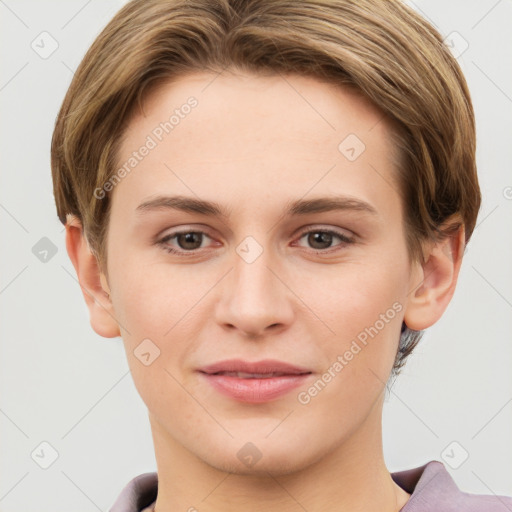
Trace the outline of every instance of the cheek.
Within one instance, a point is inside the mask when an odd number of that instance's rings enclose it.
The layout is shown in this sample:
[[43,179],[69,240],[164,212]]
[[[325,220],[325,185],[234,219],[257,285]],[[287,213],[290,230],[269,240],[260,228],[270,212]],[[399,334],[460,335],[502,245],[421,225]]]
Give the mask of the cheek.
[[[338,436],[340,431],[350,433],[362,422],[381,395],[388,379],[394,362],[398,345],[403,314],[402,297],[403,286],[399,282],[400,276],[397,272],[383,271],[382,267],[373,271],[369,266],[365,272],[354,272],[347,276],[331,281],[333,291],[324,296],[325,306],[329,305],[328,313],[322,317],[335,333],[321,340],[321,351],[328,355],[323,372],[312,388],[305,389],[302,399],[311,401],[305,407],[306,411],[309,406],[326,411],[331,420],[325,423],[326,435]],[[317,303],[317,308],[323,305]]]
[[178,271],[171,272],[168,267],[164,273],[163,268],[155,265],[125,264],[115,272],[112,280],[116,285],[113,297],[116,318],[129,332],[121,331],[127,359],[135,386],[142,399],[150,411],[163,411],[169,409],[169,414],[176,414],[186,406],[186,398],[181,387],[174,378],[181,380],[175,369],[180,366],[190,347],[188,341],[190,337],[183,334],[183,330],[193,318],[194,305],[198,302],[198,290],[193,287],[186,286],[187,282]]
[[359,393],[363,386],[372,388],[375,384],[380,385],[388,379],[398,348],[405,301],[408,291],[407,258],[401,254],[397,254],[384,260],[382,254],[357,265],[356,264],[334,273],[329,283],[328,292],[316,293],[316,297],[322,297],[313,308],[320,312],[319,316],[334,332],[323,343],[323,349],[327,354],[331,366],[341,355],[344,367],[338,382],[343,381],[342,387],[350,393]]
[[[178,385],[166,371],[176,373],[175,368],[181,368],[186,362],[187,355],[195,349],[195,345],[202,323],[208,316],[204,309],[208,301],[202,300],[219,279],[216,275],[211,275],[211,271],[201,273],[182,265],[171,266],[163,264],[144,264],[138,259],[124,259],[123,264],[112,273],[114,310],[117,319],[129,332],[121,331],[129,365],[137,388],[144,400],[158,400],[158,395],[153,388],[156,381],[160,382],[167,391],[180,394],[180,388],[168,389]],[[150,365],[145,366],[141,360],[141,353],[149,353],[150,359],[158,355]]]
[[205,275],[187,270],[185,266],[178,265],[173,268],[169,265],[161,264],[145,265],[138,262],[128,262],[116,272],[113,281],[116,285],[114,300],[115,311],[119,321],[124,322],[131,334],[128,338],[136,336],[153,337],[157,340],[167,341],[172,334],[172,330],[179,327],[182,322],[187,323],[194,317],[194,311],[200,300],[211,287],[208,283],[215,283],[215,276]]
[[397,270],[400,265],[395,266],[361,265],[359,268],[355,266],[333,274],[328,285],[321,294],[317,289],[314,295],[311,291],[310,296],[321,297],[316,304],[316,309],[321,317],[330,325],[340,341],[346,341],[355,337],[361,332],[378,322],[378,326],[382,327],[380,320],[383,314],[385,318],[385,326],[400,322],[400,314],[407,291],[407,275]]

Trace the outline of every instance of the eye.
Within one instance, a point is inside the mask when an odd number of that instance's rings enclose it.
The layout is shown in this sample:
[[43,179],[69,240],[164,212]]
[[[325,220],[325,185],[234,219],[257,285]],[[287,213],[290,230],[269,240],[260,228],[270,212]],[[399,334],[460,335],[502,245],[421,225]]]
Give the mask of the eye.
[[343,247],[354,242],[354,238],[349,236],[348,235],[338,231],[323,229],[311,229],[301,234],[299,240],[306,238],[306,242],[310,245],[312,249],[322,252],[333,252],[327,249],[332,249],[333,240],[337,238],[342,241],[333,247]]
[[[157,241],[157,244],[170,253],[181,255],[188,255],[184,253],[193,253],[202,248],[202,243],[205,237],[210,238],[205,232],[199,231],[184,230],[184,231],[175,232],[166,235],[161,239]],[[175,239],[178,248],[169,244],[170,241]]]
[[[198,253],[200,249],[205,249],[203,243],[206,238],[211,240],[211,237],[206,233],[202,231],[192,230],[183,230],[167,234],[155,243],[169,253],[181,256],[192,256]],[[355,239],[344,233],[333,230],[321,229],[316,228],[307,230],[300,235],[299,240],[306,239],[307,244],[318,253],[329,253],[341,249],[349,244],[354,243]],[[335,239],[340,240],[340,243],[333,245]],[[174,240],[174,244],[170,243]]]

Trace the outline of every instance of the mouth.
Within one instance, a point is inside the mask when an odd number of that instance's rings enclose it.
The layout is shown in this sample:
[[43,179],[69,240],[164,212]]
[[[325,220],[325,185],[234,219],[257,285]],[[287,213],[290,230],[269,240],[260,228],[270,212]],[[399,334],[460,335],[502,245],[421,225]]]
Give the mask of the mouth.
[[229,376],[240,376],[240,378],[252,378],[249,376],[253,375],[257,378],[263,378],[272,375],[280,376],[285,375],[297,375],[312,372],[308,368],[290,364],[282,361],[269,359],[258,361],[247,361],[239,359],[230,359],[211,364],[200,369],[201,372],[208,374],[241,374]]
[[251,362],[240,360],[226,360],[205,367],[199,370],[201,377],[218,392],[223,395],[235,400],[248,403],[263,403],[278,399],[304,383],[307,378],[312,375],[312,371],[306,368],[275,360],[267,360],[255,362]]
[[211,373],[208,375],[222,375],[230,377],[235,377],[243,379],[262,379],[287,376],[292,374],[280,372],[264,373],[257,373],[237,372],[233,372],[223,371],[221,372]]

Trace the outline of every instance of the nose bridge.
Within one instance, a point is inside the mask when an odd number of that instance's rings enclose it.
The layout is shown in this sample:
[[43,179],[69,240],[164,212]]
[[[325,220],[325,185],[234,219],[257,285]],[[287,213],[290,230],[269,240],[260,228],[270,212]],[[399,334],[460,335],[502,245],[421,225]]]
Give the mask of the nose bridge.
[[276,263],[267,242],[261,243],[254,237],[248,236],[239,243],[233,254],[233,270],[224,284],[217,312],[221,323],[229,324],[243,331],[255,334],[261,333],[268,327],[289,322],[291,313],[291,306],[286,287],[276,276]]
[[[235,257],[233,283],[237,294],[240,294],[246,298],[261,299],[266,299],[266,295],[275,297],[276,291],[272,290],[275,286],[275,277],[270,270],[271,262],[270,251],[261,246],[257,246],[255,241],[249,240],[241,243],[236,250],[237,256]],[[269,292],[274,291],[274,293]]]

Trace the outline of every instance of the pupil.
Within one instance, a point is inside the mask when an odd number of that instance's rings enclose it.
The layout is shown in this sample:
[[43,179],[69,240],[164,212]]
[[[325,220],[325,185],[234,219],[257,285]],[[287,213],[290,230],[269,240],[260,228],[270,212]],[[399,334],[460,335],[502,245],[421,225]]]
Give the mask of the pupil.
[[[327,248],[322,246],[322,243],[328,247],[330,245],[332,236],[331,234],[323,232],[319,232],[315,233],[311,233],[310,236],[310,244],[312,241],[312,244],[316,249]],[[320,243],[321,247],[315,247],[315,243]],[[324,238],[325,236],[326,240]]]
[[[181,248],[188,249],[194,249],[198,248],[201,244],[200,239],[199,240],[199,244],[197,239],[200,237],[200,233],[190,232],[192,233],[188,233],[182,234],[180,236],[179,245],[183,247]],[[188,244],[192,244],[192,247],[186,245]],[[184,248],[182,242],[184,239]],[[196,240],[194,243],[194,238],[196,238]]]

